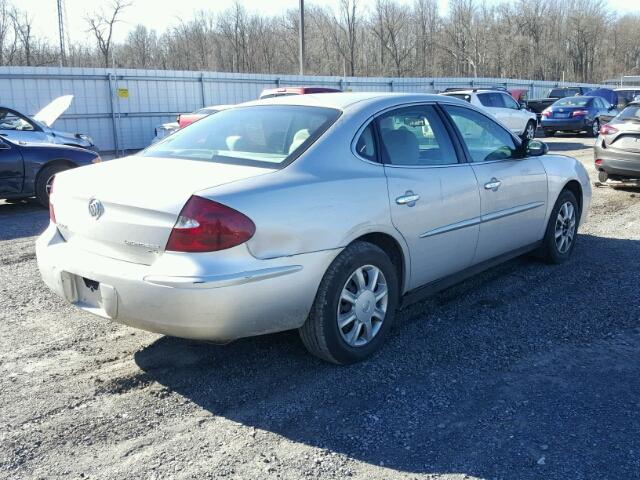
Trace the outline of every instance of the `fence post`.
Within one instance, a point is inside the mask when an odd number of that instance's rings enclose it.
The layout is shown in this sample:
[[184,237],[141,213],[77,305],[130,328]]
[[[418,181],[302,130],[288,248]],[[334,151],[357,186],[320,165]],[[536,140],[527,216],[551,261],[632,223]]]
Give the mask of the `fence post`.
[[112,122],[112,126],[114,145],[116,157],[118,156],[119,152],[119,142],[118,129],[116,119],[116,114],[114,105],[115,95],[114,78],[115,76],[112,72],[107,74],[108,83],[110,94],[110,111]]
[[201,96],[202,100],[202,106],[203,108],[206,107],[205,87],[204,82],[204,72],[201,72],[200,77]]
[[392,80],[389,82],[390,92],[393,92],[394,90],[394,81]]

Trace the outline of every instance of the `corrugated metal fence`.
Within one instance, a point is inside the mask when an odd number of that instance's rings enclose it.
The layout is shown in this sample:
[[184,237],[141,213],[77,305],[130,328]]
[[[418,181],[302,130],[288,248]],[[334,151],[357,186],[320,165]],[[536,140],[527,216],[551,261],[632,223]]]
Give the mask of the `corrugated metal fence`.
[[56,97],[68,94],[74,94],[74,100],[70,108],[55,124],[55,129],[90,134],[102,152],[119,152],[144,148],[153,139],[155,126],[175,119],[176,115],[210,105],[239,103],[257,98],[263,89],[284,86],[326,86],[355,91],[436,92],[448,87],[470,87],[503,86],[509,88],[525,88],[529,90],[529,98],[545,96],[550,88],[556,87],[560,83],[510,79],[486,78],[388,78],[242,74],[206,72],[88,68],[28,67],[0,67],[0,105],[9,106],[27,114],[33,114]]

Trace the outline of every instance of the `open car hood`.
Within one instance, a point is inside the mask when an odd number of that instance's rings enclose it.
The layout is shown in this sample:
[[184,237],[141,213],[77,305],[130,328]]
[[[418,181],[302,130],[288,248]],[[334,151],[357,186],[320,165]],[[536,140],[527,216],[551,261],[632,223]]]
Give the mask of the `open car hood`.
[[64,95],[55,99],[39,111],[33,118],[37,121],[42,123],[49,127],[51,127],[56,120],[69,108],[73,99],[73,95]]

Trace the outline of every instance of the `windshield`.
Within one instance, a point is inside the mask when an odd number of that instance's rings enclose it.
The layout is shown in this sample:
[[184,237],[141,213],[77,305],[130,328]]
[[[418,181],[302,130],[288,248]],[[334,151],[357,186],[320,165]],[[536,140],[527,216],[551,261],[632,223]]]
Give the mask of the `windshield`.
[[143,156],[177,158],[214,162],[261,166],[272,168],[293,159],[315,141],[341,114],[338,110],[328,108],[304,106],[258,105],[224,110],[204,118],[175,133],[163,141],[152,146],[141,152]]
[[578,97],[569,97],[556,101],[552,106],[571,107],[583,107],[587,106],[590,102],[592,98]]

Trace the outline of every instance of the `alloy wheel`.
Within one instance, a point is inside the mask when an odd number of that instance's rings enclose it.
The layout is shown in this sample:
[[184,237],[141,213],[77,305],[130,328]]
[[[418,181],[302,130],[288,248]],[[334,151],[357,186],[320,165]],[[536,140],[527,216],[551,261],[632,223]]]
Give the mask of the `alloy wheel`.
[[576,230],[576,214],[574,206],[572,202],[568,202],[563,203],[558,212],[555,227],[555,242],[559,253],[563,254],[568,252],[573,242]]
[[366,265],[356,269],[350,276],[343,287],[338,303],[337,316],[338,329],[343,340],[352,347],[360,347],[369,343],[376,335],[380,331],[386,315],[389,298],[387,284],[384,274],[378,267],[371,265]]
[[527,139],[531,140],[534,139],[535,135],[535,129],[533,124],[531,123],[529,123],[526,129],[525,135]]

